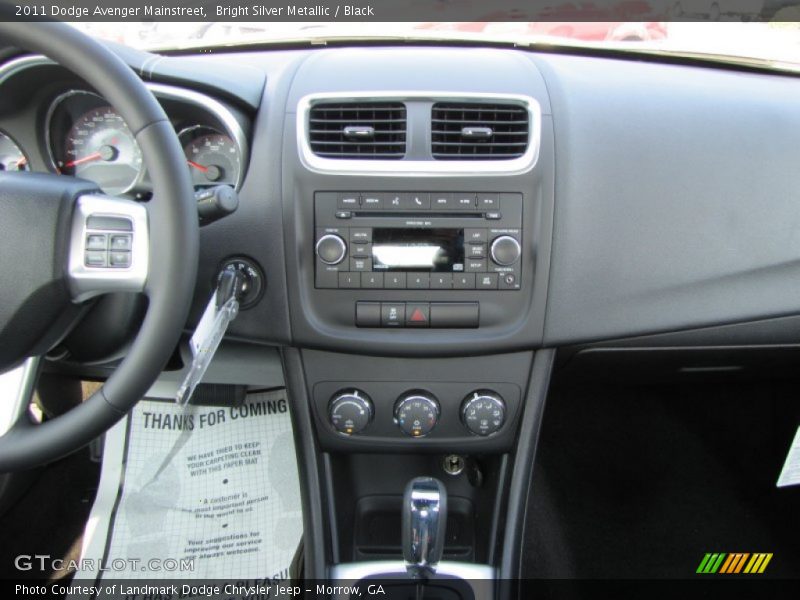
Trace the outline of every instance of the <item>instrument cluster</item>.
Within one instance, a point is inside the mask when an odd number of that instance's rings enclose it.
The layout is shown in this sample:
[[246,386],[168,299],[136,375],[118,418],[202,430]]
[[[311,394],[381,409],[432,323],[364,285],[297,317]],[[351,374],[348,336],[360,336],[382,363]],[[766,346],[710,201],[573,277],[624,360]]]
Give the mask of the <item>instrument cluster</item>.
[[[57,173],[92,180],[105,192],[112,195],[126,194],[140,196],[150,193],[151,186],[142,154],[133,134],[117,111],[101,96],[86,90],[69,90],[56,97],[49,106],[45,121],[46,146],[51,170]],[[194,92],[186,92],[189,102],[181,102],[179,90],[164,86],[164,90],[153,90],[165,106],[185,154],[186,162],[196,188],[226,184],[238,189],[242,181],[245,147],[245,139],[233,116],[222,112],[221,105]],[[15,160],[25,160],[22,151],[12,152],[8,142],[0,138],[0,157],[13,168]]]

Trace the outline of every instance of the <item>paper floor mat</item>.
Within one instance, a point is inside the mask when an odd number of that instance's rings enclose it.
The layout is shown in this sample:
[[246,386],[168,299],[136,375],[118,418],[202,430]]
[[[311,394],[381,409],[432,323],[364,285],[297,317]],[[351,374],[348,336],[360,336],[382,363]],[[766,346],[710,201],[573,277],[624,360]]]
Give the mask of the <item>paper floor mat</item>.
[[84,539],[82,566],[90,566],[79,573],[78,578],[203,579],[285,579],[302,534],[302,518],[296,458],[285,390],[250,394],[240,408],[191,406],[184,409],[171,401],[141,400],[131,413],[106,434],[101,480]]

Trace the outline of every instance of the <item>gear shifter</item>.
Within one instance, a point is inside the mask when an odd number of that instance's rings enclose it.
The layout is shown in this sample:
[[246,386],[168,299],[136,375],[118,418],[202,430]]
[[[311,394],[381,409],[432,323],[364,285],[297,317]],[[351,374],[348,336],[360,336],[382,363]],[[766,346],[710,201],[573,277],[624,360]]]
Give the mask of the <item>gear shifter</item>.
[[430,477],[416,477],[407,484],[404,494],[402,512],[402,547],[407,572],[415,580],[426,580],[435,573],[438,564],[442,557],[444,546],[447,515],[447,494],[444,484],[437,479]]

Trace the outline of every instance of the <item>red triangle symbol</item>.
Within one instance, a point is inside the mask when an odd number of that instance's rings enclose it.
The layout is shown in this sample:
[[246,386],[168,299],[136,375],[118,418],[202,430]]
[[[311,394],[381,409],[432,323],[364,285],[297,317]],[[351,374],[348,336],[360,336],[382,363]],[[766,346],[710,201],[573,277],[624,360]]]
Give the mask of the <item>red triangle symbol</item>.
[[411,318],[410,316],[410,321],[415,322],[422,322],[426,321],[426,319],[424,315],[420,309],[416,308],[412,313]]

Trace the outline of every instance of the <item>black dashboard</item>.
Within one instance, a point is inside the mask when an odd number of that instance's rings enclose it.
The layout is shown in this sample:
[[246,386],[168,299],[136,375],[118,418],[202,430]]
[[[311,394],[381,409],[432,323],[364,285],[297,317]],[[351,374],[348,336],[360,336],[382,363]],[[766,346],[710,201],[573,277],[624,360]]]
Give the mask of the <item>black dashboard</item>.
[[[148,80],[180,135],[197,186],[226,182],[239,188],[242,206],[235,215],[204,230],[198,303],[208,293],[218,265],[229,256],[250,257],[263,268],[269,282],[265,300],[244,313],[231,329],[235,339],[376,354],[473,354],[575,344],[729,325],[790,316],[798,313],[795,155],[798,127],[797,80],[790,76],[611,58],[528,53],[520,50],[377,46],[368,52],[345,48],[162,58],[121,48],[120,53]],[[0,122],[6,167],[56,171],[99,179],[113,193],[148,194],[147,177],[133,148],[125,149],[125,127],[99,97],[64,70],[35,57],[15,60],[4,67]],[[444,275],[412,284],[404,274],[421,271],[377,263],[373,248],[358,247],[338,268],[321,263],[314,250],[325,230],[352,245],[354,231],[409,238],[418,248],[420,228],[454,236],[479,235],[477,245],[457,241],[459,257]],[[406,120],[399,135],[408,151],[400,157],[325,154],[325,150],[344,147],[327,132],[314,142],[309,112],[339,103],[368,110],[395,104]],[[504,108],[524,111],[526,134],[520,155],[435,155],[435,112],[459,109],[485,107],[473,116],[495,120]],[[435,318],[424,327],[381,327],[381,303],[438,314],[449,306],[470,314],[466,328]],[[490,259],[491,242],[504,234],[519,245],[519,262],[511,269]],[[98,156],[109,149],[97,131],[113,137],[126,161],[104,171]],[[356,327],[358,305],[379,322],[375,327]],[[359,206],[348,212],[341,202],[349,194]],[[387,203],[411,202],[414,195],[426,208]],[[473,203],[449,208],[447,201]],[[387,207],[362,203],[371,198]]]

